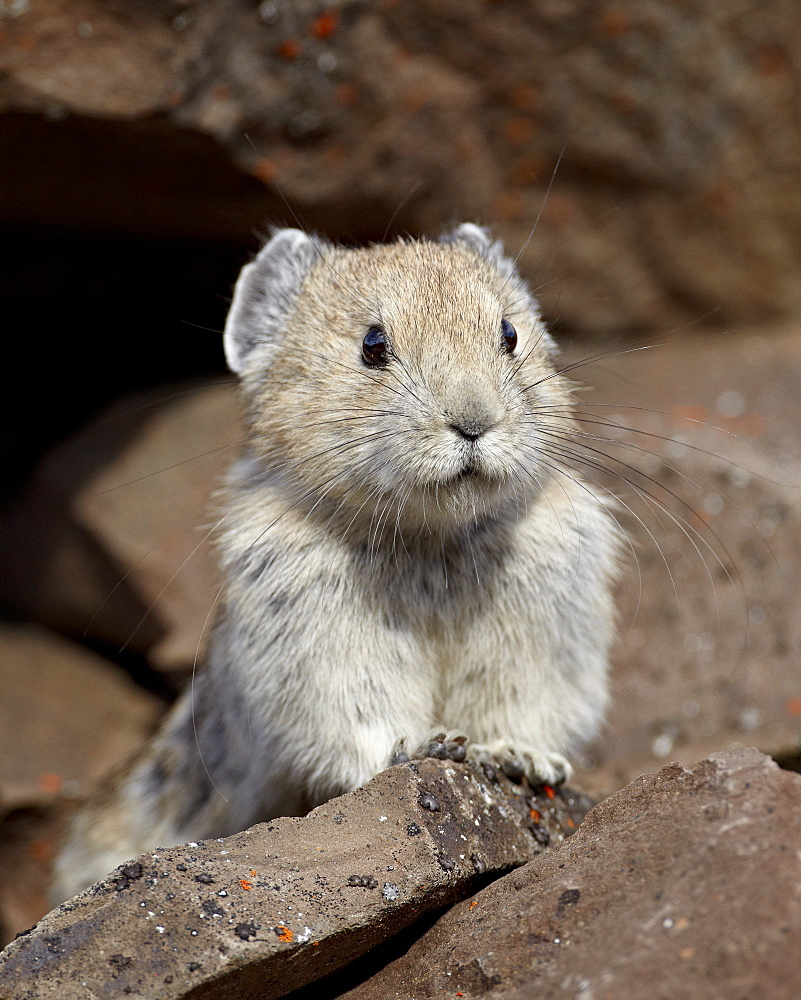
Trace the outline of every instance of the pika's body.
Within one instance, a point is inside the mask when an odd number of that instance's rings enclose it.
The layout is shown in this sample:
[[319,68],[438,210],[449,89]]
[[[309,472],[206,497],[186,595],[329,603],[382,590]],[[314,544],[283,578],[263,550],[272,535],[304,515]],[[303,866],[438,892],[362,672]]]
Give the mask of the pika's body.
[[604,502],[568,467],[574,425],[568,384],[553,368],[554,346],[513,264],[482,228],[467,224],[437,241],[407,241],[352,250],[317,242],[298,230],[278,230],[239,278],[225,333],[226,359],[240,378],[248,432],[245,452],[229,474],[217,547],[224,581],[206,666],[178,702],[151,743],[77,814],[59,859],[55,895],[62,899],[101,877],[120,862],[158,846],[230,834],[277,815],[297,814],[365,782],[402,751],[413,753],[433,731],[468,733],[467,757],[526,773],[532,781],[558,783],[570,772],[566,758],[597,734],[607,701],[607,655],[613,632],[612,584],[618,547],[618,532]]

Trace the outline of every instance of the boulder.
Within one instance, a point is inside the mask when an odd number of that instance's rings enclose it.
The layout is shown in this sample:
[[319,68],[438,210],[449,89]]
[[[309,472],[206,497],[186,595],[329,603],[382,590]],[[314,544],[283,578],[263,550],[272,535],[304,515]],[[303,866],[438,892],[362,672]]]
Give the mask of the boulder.
[[576,834],[556,851],[499,880],[448,912],[404,954],[357,988],[339,995],[352,1000],[441,997],[556,998],[635,1000],[643,997],[732,1000],[750,996],[795,1000],[801,992],[801,966],[796,945],[801,928],[801,776],[784,771],[755,750],[714,754],[692,768],[674,763],[641,778],[594,808]]
[[766,333],[760,328],[721,335],[663,337],[652,347],[628,349],[575,372],[593,387],[578,397],[591,465],[576,467],[620,497],[617,514],[628,536],[618,597],[619,639],[613,655],[612,694],[608,725],[576,779],[594,796],[605,795],[668,758],[690,763],[717,749],[748,745],[785,758],[801,745],[801,679],[797,659],[801,643],[801,425],[797,403],[801,361],[801,337],[795,324]]
[[132,683],[129,677],[115,665],[69,641],[34,627],[2,625],[0,629],[0,662],[2,666],[3,688],[0,710],[0,944],[48,912],[47,893],[60,825],[77,798],[88,793],[96,783],[134,751],[154,726],[163,706],[161,699]]
[[230,838],[161,849],[118,868],[107,879],[58,908],[10,945],[0,959],[0,996],[13,985],[16,1000],[138,996],[268,1000],[332,972],[429,913],[471,893],[479,884],[557,846],[576,829],[588,803],[569,790],[531,790],[452,762],[424,760],[390,768],[359,789],[319,807],[304,818],[277,819]]
[[216,385],[178,385],[124,398],[42,461],[25,493],[12,510],[5,546],[14,545],[6,560],[12,569],[0,583],[0,594],[15,611],[71,633],[144,655],[154,670],[188,672],[202,655],[218,589],[208,530],[216,521],[212,495],[236,453],[241,435],[237,402],[231,384]]
[[54,795],[65,794],[72,799],[85,794],[137,747],[152,730],[162,710],[164,701],[133,683],[123,670],[88,650],[37,627],[2,625],[0,629],[0,659],[3,675],[3,695],[0,701],[0,732],[4,735],[0,760],[0,803],[6,810],[25,805],[47,804]]
[[[801,11],[792,3],[722,5],[709,0],[689,4],[658,0],[582,5],[561,3],[493,5],[477,0],[363,3],[359,0],[243,3],[239,0],[163,0],[130,8],[97,0],[13,1],[2,8],[3,137],[7,220],[15,224],[241,240],[268,217],[301,218],[309,227],[358,239],[380,238],[389,223],[399,231],[429,232],[462,217],[495,224],[541,289],[549,314],[586,333],[665,327],[716,310],[721,323],[797,313],[801,300],[798,231],[801,208],[798,70],[801,63]],[[61,187],[52,184],[52,149],[58,148]]]

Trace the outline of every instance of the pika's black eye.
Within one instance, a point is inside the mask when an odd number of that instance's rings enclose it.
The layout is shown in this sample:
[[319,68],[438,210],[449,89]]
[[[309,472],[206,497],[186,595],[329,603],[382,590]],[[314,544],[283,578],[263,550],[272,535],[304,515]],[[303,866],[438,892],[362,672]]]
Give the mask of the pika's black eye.
[[503,348],[511,355],[516,348],[518,339],[516,331],[513,325],[507,319],[502,319],[501,324],[501,337]]
[[375,326],[370,328],[364,338],[362,346],[362,353],[365,363],[371,366],[382,366],[388,363],[388,350],[385,332],[381,327]]

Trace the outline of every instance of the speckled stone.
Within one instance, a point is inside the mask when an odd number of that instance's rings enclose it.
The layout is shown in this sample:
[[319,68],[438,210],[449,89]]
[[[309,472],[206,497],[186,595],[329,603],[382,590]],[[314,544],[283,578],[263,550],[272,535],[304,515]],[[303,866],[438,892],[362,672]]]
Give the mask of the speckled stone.
[[496,1000],[665,1000],[741,1000],[746,997],[795,1000],[801,995],[801,964],[798,945],[801,923],[801,775],[779,769],[768,757],[750,749],[713,754],[691,768],[672,762],[656,774],[644,775],[593,809],[575,836],[555,851],[502,878],[445,914],[408,952],[361,985],[341,996],[350,1000],[413,1000],[460,996],[468,1000],[490,993]]
[[0,997],[13,985],[14,1000],[132,997],[267,1000],[336,970],[432,910],[471,894],[479,879],[505,872],[558,845],[575,829],[588,803],[575,793],[545,789],[536,794],[499,776],[494,782],[464,764],[429,760],[393,767],[356,791],[327,803],[304,818],[281,818],[232,837],[161,850],[116,869],[108,878],[47,915],[36,927],[10,944],[0,959]]

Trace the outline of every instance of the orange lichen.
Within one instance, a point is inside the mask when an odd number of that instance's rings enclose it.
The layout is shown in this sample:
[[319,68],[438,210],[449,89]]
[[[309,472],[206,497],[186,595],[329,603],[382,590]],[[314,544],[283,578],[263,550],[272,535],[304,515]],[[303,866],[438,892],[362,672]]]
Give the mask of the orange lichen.
[[509,182],[515,186],[533,185],[540,180],[546,172],[547,164],[545,157],[540,154],[532,154],[521,158],[512,165],[508,172]]
[[276,934],[279,940],[284,943],[288,943],[292,941],[294,936],[292,931],[287,927],[283,925],[280,925],[275,928]]
[[327,11],[316,18],[312,23],[309,30],[314,37],[321,39],[327,39],[333,34],[337,27],[338,23],[338,13],[335,11]]
[[296,39],[287,39],[280,44],[277,51],[280,56],[287,60],[293,60],[297,58],[301,51],[301,45]]
[[575,202],[569,195],[553,192],[543,207],[542,214],[543,220],[558,228],[567,227],[577,216],[577,207]]
[[632,19],[629,13],[619,7],[610,7],[601,17],[598,23],[601,34],[607,37],[616,39],[622,37],[631,27],[632,23]]
[[243,890],[247,891],[251,889],[252,887],[251,883],[244,879],[239,879],[239,883]]
[[252,173],[265,184],[271,183],[278,173],[278,167],[275,162],[265,157],[257,160],[253,167]]
[[630,114],[637,108],[638,104],[637,98],[622,86],[613,92],[612,97],[612,103],[615,109],[620,113],[624,115]]
[[53,844],[43,839],[37,839],[31,841],[28,847],[29,854],[32,860],[41,863],[45,863],[51,860],[55,854],[55,849]]
[[555,798],[555,794],[554,790],[551,786],[547,785],[543,785],[543,791],[546,796],[549,800],[553,800]]
[[786,704],[786,711],[792,716],[796,717],[801,716],[801,697],[790,697]]
[[346,107],[352,106],[358,100],[359,94],[358,88],[352,83],[348,82],[343,82],[336,87],[334,94],[336,102],[341,106]]
[[501,193],[496,199],[494,205],[494,214],[503,219],[510,220],[517,220],[525,217],[526,213],[526,205],[520,193],[515,191],[507,191]]
[[788,66],[788,59],[784,50],[775,44],[766,44],[759,47],[755,54],[754,61],[758,73],[764,77],[771,77],[787,72]]
[[39,774],[37,781],[40,790],[44,793],[50,795],[57,795],[61,792],[63,785],[63,779],[58,775],[53,773],[45,772]]
[[540,102],[540,92],[538,88],[532,84],[522,83],[518,83],[509,90],[508,99],[509,103],[520,111],[529,111],[537,107]]
[[541,818],[541,814],[536,808],[530,808],[530,815],[531,819],[538,823],[540,822]]
[[530,118],[522,116],[515,116],[508,119],[503,123],[502,130],[503,139],[508,145],[518,147],[527,144],[534,136],[536,132],[536,123]]
[[470,902],[469,907],[471,910],[477,906],[478,905],[478,901],[474,899]]

